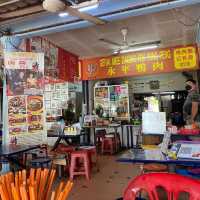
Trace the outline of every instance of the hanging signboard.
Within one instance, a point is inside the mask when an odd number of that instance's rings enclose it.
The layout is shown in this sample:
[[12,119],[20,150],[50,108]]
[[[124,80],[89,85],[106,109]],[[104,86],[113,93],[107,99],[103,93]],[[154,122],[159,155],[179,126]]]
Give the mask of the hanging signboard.
[[41,53],[17,52],[9,52],[4,54],[4,58],[7,82],[8,109],[8,121],[9,133],[17,135],[24,133],[41,132],[44,127],[44,109],[43,102],[44,80],[44,55]]
[[190,45],[186,46],[182,46],[170,48],[165,48],[156,50],[136,52],[118,55],[106,57],[97,58],[89,59],[82,60],[82,80],[93,80],[100,79],[121,77],[128,76],[145,75],[159,73],[178,71],[193,70],[198,69],[198,65],[199,61],[198,57],[197,46],[195,45]]

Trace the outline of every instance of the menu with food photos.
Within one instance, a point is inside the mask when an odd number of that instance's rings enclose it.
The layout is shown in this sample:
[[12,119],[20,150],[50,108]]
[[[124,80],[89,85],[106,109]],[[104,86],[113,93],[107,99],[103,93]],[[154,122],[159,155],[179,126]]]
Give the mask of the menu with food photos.
[[194,159],[198,159],[199,161],[200,157],[200,143],[181,143],[181,145],[177,155],[177,158],[181,158]]
[[28,123],[28,132],[35,132],[43,130],[44,119],[43,106],[43,96],[33,96],[31,95],[27,97],[27,105]]
[[36,133],[44,131],[44,99],[43,95],[44,91],[44,56],[42,53],[20,52],[6,52],[4,58],[5,66],[7,74],[7,85],[8,107],[8,130],[10,135],[17,135],[31,133]]
[[129,120],[129,102],[128,85],[126,84],[123,84],[119,85],[99,86],[94,88],[94,109],[96,114],[101,118],[113,118],[116,120]]

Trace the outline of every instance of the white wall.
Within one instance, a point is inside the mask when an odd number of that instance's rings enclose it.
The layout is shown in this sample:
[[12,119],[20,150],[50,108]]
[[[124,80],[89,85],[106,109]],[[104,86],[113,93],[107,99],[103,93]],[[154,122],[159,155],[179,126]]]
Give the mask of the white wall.
[[[132,92],[135,93],[150,93],[154,92],[173,91],[178,91],[185,90],[185,82],[187,78],[186,77],[182,75],[183,74],[178,72],[176,73],[172,73],[156,75],[147,76],[137,77],[130,79],[129,84],[132,89]],[[160,88],[155,90],[152,90],[150,87],[150,81],[159,81]]]

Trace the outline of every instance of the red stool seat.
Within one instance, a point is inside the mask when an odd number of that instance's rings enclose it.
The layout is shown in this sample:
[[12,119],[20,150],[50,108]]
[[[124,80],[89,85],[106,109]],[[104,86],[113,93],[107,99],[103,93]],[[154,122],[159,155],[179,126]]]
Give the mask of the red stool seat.
[[[71,153],[70,171],[70,179],[73,180],[74,176],[77,175],[85,175],[88,180],[90,179],[90,167],[89,156],[87,151],[83,151],[79,150],[81,151],[75,151]],[[83,170],[79,167],[78,162],[79,160],[83,160]]]
[[96,131],[95,137],[95,141],[97,149],[98,152],[102,151],[101,150],[102,141],[106,134],[106,131],[104,130],[100,130]]
[[[89,158],[90,166],[92,169],[95,164],[97,167],[98,163],[97,165],[98,161],[98,158],[97,153],[96,146],[80,146],[79,149],[86,151],[87,151]],[[92,157],[93,159],[93,156],[95,159],[94,163]]]
[[55,151],[55,152],[60,153],[72,153],[75,149],[75,147],[73,146],[68,146],[63,144],[59,144]]
[[116,142],[114,137],[105,137],[104,139],[103,137],[102,143],[102,147],[101,151],[102,149],[102,154],[103,154],[107,152],[107,153],[114,154],[116,151]]

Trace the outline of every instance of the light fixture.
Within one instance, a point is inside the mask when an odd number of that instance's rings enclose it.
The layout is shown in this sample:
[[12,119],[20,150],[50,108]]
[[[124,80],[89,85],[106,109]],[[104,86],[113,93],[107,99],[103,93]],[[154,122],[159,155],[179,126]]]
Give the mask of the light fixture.
[[[140,51],[154,49],[159,47],[159,44],[150,44],[152,45],[140,46],[127,49],[124,49],[120,50],[120,54],[121,53],[126,53]],[[114,52],[112,53],[117,54],[119,51],[114,51]]]
[[157,95],[160,94],[160,95],[164,94],[168,95],[166,94],[171,95],[175,94],[175,92],[169,92],[171,91],[167,92],[159,92],[161,93],[157,92],[151,94]]
[[67,12],[62,12],[58,14],[60,18],[61,17],[65,17],[69,15]]
[[[94,0],[92,1],[86,2],[71,6],[73,7],[71,8],[74,8],[81,12],[85,12],[90,10],[98,8],[99,5],[98,0]],[[62,12],[58,14],[60,17],[65,17],[69,15],[67,12]]]

